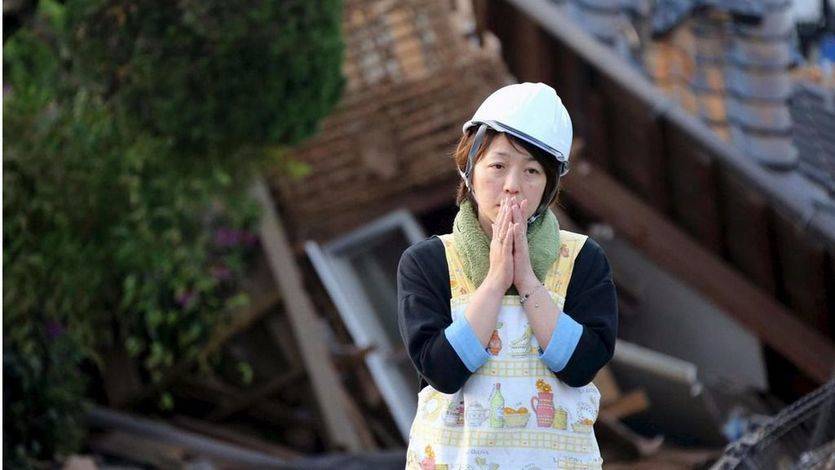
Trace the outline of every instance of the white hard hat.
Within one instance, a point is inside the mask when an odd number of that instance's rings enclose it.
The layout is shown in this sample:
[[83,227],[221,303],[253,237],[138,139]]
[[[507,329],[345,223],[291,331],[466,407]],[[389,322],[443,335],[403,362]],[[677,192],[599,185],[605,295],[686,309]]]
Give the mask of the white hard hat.
[[[546,84],[525,82],[527,83],[508,85],[493,92],[479,107],[472,118],[463,125],[464,135],[472,126],[478,129],[469,152],[466,170],[457,169],[468,189],[472,192],[471,179],[475,156],[481,145],[485,131],[488,127],[500,132],[504,132],[533,145],[553,156],[559,169],[558,177],[568,173],[568,162],[573,135],[572,124],[567,110],[554,89]],[[531,223],[543,213],[556,195],[557,187],[555,184],[550,193],[545,195],[540,205],[527,223]]]
[[569,155],[573,136],[572,123],[567,110],[554,89],[546,84],[525,82],[506,86],[495,91],[481,104],[472,118],[463,125],[463,132],[466,133],[468,129],[479,124],[486,124],[497,131],[505,132],[540,148],[549,154],[553,155],[558,162],[562,163],[562,174],[567,173]]

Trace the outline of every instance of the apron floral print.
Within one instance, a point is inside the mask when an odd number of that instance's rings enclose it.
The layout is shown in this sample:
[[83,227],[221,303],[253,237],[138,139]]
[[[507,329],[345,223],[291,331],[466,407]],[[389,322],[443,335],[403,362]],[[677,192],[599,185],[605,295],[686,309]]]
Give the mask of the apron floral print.
[[[503,297],[497,324],[486,348],[491,357],[467,381],[460,391],[446,395],[427,385],[418,393],[418,410],[411,429],[407,457],[407,468],[424,470],[599,469],[603,464],[592,428],[599,410],[600,393],[592,383],[575,389],[560,382],[539,358],[541,351],[517,295]],[[556,303],[562,309],[574,262],[587,236],[560,230],[561,253],[543,282]],[[452,298],[450,302],[453,321],[464,313],[475,288],[465,275],[451,235],[440,236],[444,244],[449,269]]]

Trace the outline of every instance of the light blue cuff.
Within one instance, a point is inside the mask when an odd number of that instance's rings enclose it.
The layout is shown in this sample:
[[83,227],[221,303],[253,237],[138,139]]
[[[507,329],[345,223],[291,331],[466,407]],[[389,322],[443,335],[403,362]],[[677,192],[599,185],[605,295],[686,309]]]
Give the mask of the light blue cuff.
[[540,359],[554,372],[559,372],[564,368],[572,355],[578,343],[583,331],[583,327],[567,314],[563,311],[559,316],[546,350],[540,355]]
[[490,356],[483,345],[480,342],[465,316],[463,314],[445,329],[445,335],[456,352],[470,372],[474,372],[486,362]]

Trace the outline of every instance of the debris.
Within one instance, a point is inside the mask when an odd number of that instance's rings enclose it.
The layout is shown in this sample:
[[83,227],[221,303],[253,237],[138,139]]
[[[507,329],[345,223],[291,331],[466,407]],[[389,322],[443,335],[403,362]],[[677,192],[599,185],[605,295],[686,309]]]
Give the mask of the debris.
[[89,456],[73,455],[68,458],[64,463],[61,470],[98,470],[98,466],[93,458]]

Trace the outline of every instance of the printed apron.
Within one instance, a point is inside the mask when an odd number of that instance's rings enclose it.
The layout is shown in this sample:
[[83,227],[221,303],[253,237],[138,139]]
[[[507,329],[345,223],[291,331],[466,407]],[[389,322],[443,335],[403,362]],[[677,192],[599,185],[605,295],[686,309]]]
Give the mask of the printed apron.
[[[599,407],[600,393],[593,383],[575,389],[561,382],[539,358],[540,349],[517,296],[506,295],[503,299],[496,326],[487,348],[491,358],[470,377],[460,391],[446,395],[427,385],[418,393],[418,410],[411,429],[407,457],[407,469],[435,470],[598,469],[602,467],[602,460],[593,430]],[[544,285],[562,310],[574,262],[587,236],[560,230],[560,255],[547,274]],[[450,273],[451,294],[451,313],[453,321],[464,313],[475,288],[464,273],[450,233],[440,237],[444,244]]]

